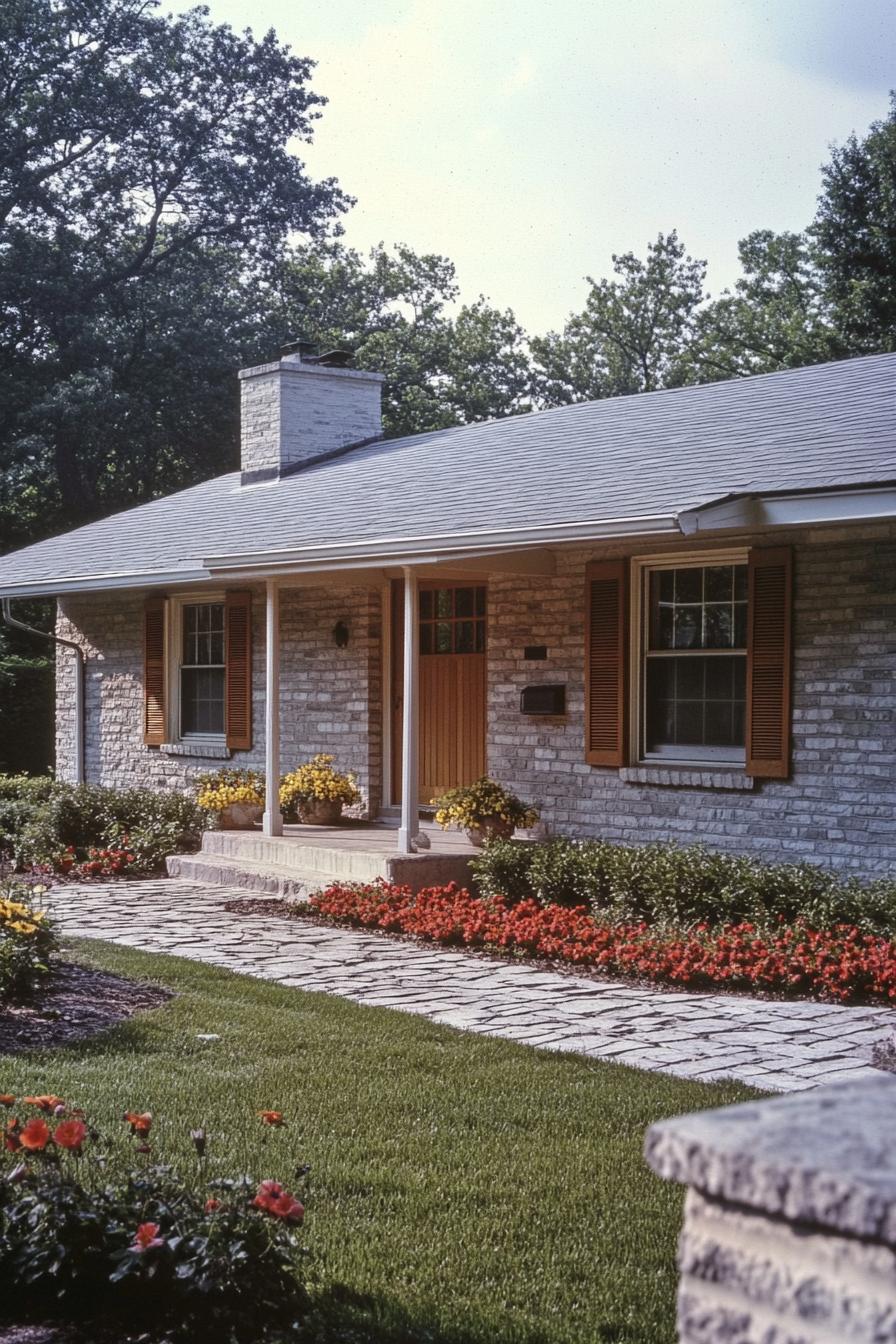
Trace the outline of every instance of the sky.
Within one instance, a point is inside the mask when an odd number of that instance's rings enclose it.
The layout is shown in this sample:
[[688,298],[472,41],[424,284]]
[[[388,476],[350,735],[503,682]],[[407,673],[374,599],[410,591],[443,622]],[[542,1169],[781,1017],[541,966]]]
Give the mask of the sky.
[[716,295],[738,277],[737,241],[756,227],[800,230],[811,220],[829,147],[886,115],[896,76],[896,0],[314,0],[206,0],[213,19],[260,34],[271,27],[299,54],[318,61],[312,87],[329,99],[311,144],[299,147],[313,177],[334,176],[358,202],[345,221],[345,240],[362,251],[382,240],[448,256],[456,265],[463,300],[485,295],[500,308],[509,307],[532,334],[560,327],[569,313],[583,308],[589,276],[611,275],[613,252],[643,252],[655,235],[676,227],[690,254],[709,261],[708,288]]

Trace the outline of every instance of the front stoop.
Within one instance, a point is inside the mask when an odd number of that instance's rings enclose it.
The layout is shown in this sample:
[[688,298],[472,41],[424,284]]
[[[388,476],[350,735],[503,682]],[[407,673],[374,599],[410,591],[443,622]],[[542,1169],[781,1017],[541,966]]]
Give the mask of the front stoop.
[[313,835],[272,837],[249,831],[210,831],[204,833],[199,853],[169,856],[166,861],[168,875],[219,886],[241,888],[271,895],[301,898],[336,882],[370,882],[378,880],[409,886],[415,892],[422,888],[454,882],[462,886],[470,884],[469,853],[427,851],[407,856],[394,851],[395,830],[388,830],[389,850],[383,848],[383,835],[377,835],[378,847],[364,848],[363,835],[351,831],[329,842],[318,842]]

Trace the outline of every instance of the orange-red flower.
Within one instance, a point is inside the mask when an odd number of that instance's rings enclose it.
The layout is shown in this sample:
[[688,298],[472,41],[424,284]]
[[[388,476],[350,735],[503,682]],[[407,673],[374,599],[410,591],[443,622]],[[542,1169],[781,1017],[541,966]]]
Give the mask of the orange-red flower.
[[69,1119],[59,1124],[53,1134],[53,1142],[60,1147],[79,1154],[83,1143],[87,1135],[87,1127],[82,1121],[75,1119]]
[[208,1214],[215,1212],[221,1208],[221,1201],[215,1198],[210,1198],[206,1200],[204,1207],[204,1211]]
[[268,1125],[274,1127],[283,1127],[286,1123],[282,1112],[274,1110],[260,1110],[259,1115],[263,1122]]
[[131,1126],[131,1132],[137,1135],[144,1136],[148,1134],[150,1130],[152,1122],[152,1114],[148,1112],[144,1113],[126,1112],[123,1119]]
[[165,1245],[165,1239],[159,1236],[159,1224],[148,1222],[139,1225],[136,1231],[132,1249],[142,1253]]
[[50,1094],[37,1096],[23,1097],[24,1104],[34,1105],[44,1112],[48,1113],[65,1104],[63,1099],[57,1096]]
[[7,1123],[4,1135],[4,1145],[7,1151],[14,1152],[18,1151],[21,1146],[18,1134],[20,1127],[20,1123],[17,1117],[12,1117]]
[[50,1129],[42,1118],[36,1117],[29,1121],[18,1133],[18,1138],[20,1146],[30,1151],[41,1151],[45,1149],[50,1139]]
[[261,1183],[257,1193],[253,1200],[253,1205],[269,1215],[297,1224],[302,1222],[304,1215],[304,1206],[278,1183],[270,1180]]
[[0,1094],[0,1104],[9,1107],[15,1104],[16,1097],[11,1094]]

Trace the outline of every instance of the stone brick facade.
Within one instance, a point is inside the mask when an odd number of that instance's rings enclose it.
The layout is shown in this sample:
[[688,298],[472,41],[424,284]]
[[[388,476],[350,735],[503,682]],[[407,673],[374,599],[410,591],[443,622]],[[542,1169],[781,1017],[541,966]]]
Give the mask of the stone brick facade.
[[[848,532],[829,528],[701,543],[677,541],[558,552],[558,573],[549,578],[493,574],[489,587],[487,766],[490,773],[539,805],[550,831],[629,842],[672,839],[784,860],[806,859],[867,876],[889,872],[896,863],[896,527],[877,524]],[[736,770],[701,772],[634,766],[622,771],[591,766],[584,761],[584,572],[587,561],[613,555],[687,552],[787,540],[795,547],[793,770],[790,780],[752,781]],[[356,770],[371,814],[381,806],[384,749],[381,592],[375,589],[289,588],[282,593],[282,756],[284,767],[319,750],[332,751],[341,765]],[[87,778],[113,784],[149,783],[178,788],[216,763],[142,745],[141,598],[138,594],[68,599],[60,610],[60,633],[82,639],[87,649]],[[254,606],[254,748],[233,755],[233,763],[263,766],[263,600],[260,591]],[[58,766],[63,777],[71,771],[73,665],[71,654],[61,649],[58,661]],[[530,718],[520,713],[520,689],[536,683],[565,683],[568,709],[562,718]],[[348,647],[337,649],[331,631],[339,619],[351,627]],[[546,661],[525,661],[525,646],[546,645]]]
[[[296,588],[281,593],[281,751],[284,770],[318,752],[332,752],[341,768],[355,770],[364,798],[361,814],[379,811],[382,773],[381,595],[377,589]],[[58,633],[81,642],[87,653],[86,692],[86,774],[88,781],[123,787],[145,785],[183,790],[196,774],[218,768],[225,761],[142,744],[142,595],[129,593],[66,600],[59,608]],[[264,769],[264,595],[259,589],[253,600],[253,748],[229,754],[230,764]],[[57,653],[57,770],[61,778],[72,777],[73,763],[74,656],[62,647]],[[331,630],[341,620],[350,628],[347,647],[336,646]]]
[[[558,575],[548,579],[505,577],[490,582],[488,772],[537,803],[548,826],[557,832],[633,843],[673,839],[785,861],[804,859],[868,874],[885,873],[896,864],[896,530],[891,526],[865,527],[861,534],[824,529],[782,536],[725,537],[722,541],[596,548],[558,555]],[[793,766],[791,779],[750,782],[742,775],[707,772],[705,786],[693,787],[694,771],[606,769],[584,762],[584,574],[586,561],[624,554],[662,554],[784,541],[795,544]],[[537,682],[567,684],[567,714],[562,718],[525,718],[519,711],[519,690]],[[525,662],[522,650],[529,644],[547,645],[547,661]]]

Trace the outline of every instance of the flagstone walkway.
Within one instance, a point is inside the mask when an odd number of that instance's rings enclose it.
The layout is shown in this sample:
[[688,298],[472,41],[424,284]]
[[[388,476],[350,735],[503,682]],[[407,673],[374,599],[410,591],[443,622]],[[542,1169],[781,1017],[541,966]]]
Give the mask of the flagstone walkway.
[[719,994],[678,993],[550,972],[532,965],[489,961],[464,952],[393,941],[375,935],[283,919],[273,915],[242,917],[223,908],[228,900],[245,899],[246,893],[175,879],[57,886],[51,892],[53,912],[65,934],[104,939],[139,949],[185,957],[298,988],[338,995],[356,1002],[421,1014],[438,1023],[548,1049],[566,1051],[703,1081],[730,1078],[764,1089],[786,1091],[869,1076],[872,1045],[896,1025],[896,1011],[805,1002],[773,1002]]

